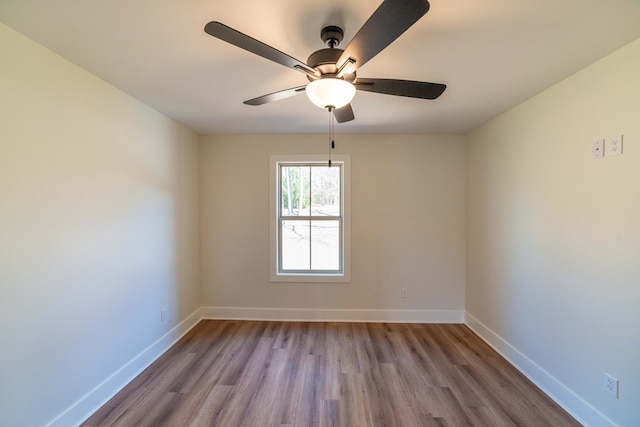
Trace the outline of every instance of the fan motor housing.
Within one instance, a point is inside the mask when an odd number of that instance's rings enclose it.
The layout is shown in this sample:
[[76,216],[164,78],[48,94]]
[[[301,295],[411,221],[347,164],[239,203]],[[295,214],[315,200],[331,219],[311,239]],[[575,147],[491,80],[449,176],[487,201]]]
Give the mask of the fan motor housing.
[[[342,54],[344,50],[335,48],[324,48],[326,49],[321,49],[314,52],[308,57],[307,62],[308,66],[319,70],[321,74],[320,78],[327,77],[335,77],[337,71],[336,63]],[[356,77],[355,73],[344,75],[343,79],[352,83],[354,82]],[[316,80],[318,77],[308,75],[307,77],[311,81]]]
[[[307,65],[312,68],[317,69],[321,75],[320,77],[309,75],[307,77],[311,82],[320,78],[333,77],[337,76],[338,70],[336,64],[344,50],[336,48],[343,39],[344,35],[344,31],[341,27],[330,25],[322,28],[320,36],[327,48],[318,50],[312,53],[307,60]],[[355,73],[342,76],[342,79],[352,83],[356,80],[356,74]]]

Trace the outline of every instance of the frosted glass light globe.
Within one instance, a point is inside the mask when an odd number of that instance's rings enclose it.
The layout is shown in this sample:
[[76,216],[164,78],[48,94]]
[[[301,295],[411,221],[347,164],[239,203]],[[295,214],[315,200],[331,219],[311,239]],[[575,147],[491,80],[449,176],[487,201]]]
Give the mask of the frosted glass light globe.
[[321,108],[333,108],[338,109],[345,106],[351,102],[355,95],[356,89],[352,84],[344,80],[336,78],[320,78],[309,83],[306,87],[305,92],[312,103]]

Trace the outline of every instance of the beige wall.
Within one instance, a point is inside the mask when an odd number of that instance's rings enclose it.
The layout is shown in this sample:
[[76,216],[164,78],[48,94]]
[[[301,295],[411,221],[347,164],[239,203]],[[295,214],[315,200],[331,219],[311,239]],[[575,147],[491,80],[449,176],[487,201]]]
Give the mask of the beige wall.
[[[469,322],[529,373],[549,392],[559,398],[575,413],[591,425],[611,425],[607,418],[622,426],[640,425],[640,367],[640,174],[640,44],[638,40],[477,129],[469,136],[468,201],[468,249],[466,306]],[[591,141],[624,133],[624,154],[597,160],[591,159]],[[620,379],[620,398],[616,400],[605,394],[603,384],[604,371]]]
[[[368,318],[386,315],[403,317],[408,310],[415,310],[414,316],[428,318],[442,309],[444,315],[461,317],[464,305],[465,257],[465,183],[466,153],[465,138],[459,136],[337,135],[335,153],[351,154],[352,206],[352,282],[348,284],[330,284],[270,283],[269,278],[269,155],[274,154],[320,154],[328,152],[327,135],[247,135],[207,137],[203,139],[201,148],[202,264],[203,306],[217,308],[210,313],[234,316],[269,317],[264,311],[232,309],[237,308],[318,309],[318,313],[294,312],[293,317],[358,318],[357,310],[366,310]],[[401,299],[401,288],[407,288],[409,298]],[[275,310],[273,317],[286,317],[286,312]],[[379,310],[392,310],[382,315]],[[335,314],[332,309],[346,311]]]
[[[200,307],[198,267],[198,136],[92,75],[0,24],[0,237],[0,426],[40,426],[58,418],[57,425],[72,425],[90,411],[141,367],[142,359],[134,359]],[[167,307],[167,321],[160,322],[161,307]]]

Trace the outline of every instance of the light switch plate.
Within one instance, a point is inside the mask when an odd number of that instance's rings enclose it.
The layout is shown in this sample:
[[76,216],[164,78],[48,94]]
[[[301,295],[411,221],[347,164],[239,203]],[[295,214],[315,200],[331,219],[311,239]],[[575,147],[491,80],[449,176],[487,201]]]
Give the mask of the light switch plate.
[[604,139],[601,139],[593,141],[592,146],[592,158],[594,159],[598,159],[603,158],[604,154]]
[[623,135],[617,135],[615,136],[610,138],[607,144],[607,155],[617,155],[622,154],[623,142]]

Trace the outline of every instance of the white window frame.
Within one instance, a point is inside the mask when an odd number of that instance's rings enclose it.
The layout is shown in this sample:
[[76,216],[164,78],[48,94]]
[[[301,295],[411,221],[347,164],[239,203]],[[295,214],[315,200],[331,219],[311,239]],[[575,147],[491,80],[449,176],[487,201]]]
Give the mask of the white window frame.
[[350,236],[351,228],[350,220],[351,212],[350,155],[332,155],[332,162],[342,164],[342,189],[341,194],[342,216],[342,272],[336,273],[313,272],[293,273],[279,272],[279,220],[281,207],[279,203],[281,189],[279,183],[279,165],[288,163],[293,164],[307,163],[328,164],[328,155],[270,155],[270,162],[269,189],[270,229],[270,282],[296,282],[301,283],[314,282],[337,283],[347,283],[351,281],[350,255],[351,247],[351,240]]

